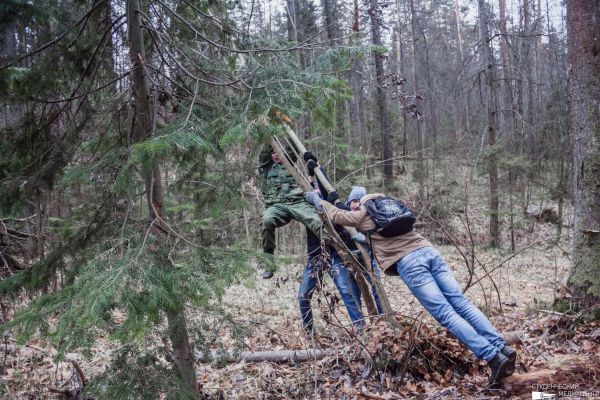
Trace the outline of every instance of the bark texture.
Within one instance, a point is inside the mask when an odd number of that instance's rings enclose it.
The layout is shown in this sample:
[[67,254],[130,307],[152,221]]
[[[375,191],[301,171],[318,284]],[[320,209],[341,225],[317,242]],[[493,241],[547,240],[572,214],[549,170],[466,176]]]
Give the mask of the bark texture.
[[499,209],[498,184],[498,175],[497,158],[494,147],[496,143],[496,134],[498,127],[498,116],[497,75],[493,53],[490,41],[489,28],[489,17],[487,5],[484,0],[478,0],[479,11],[480,33],[482,43],[482,49],[483,55],[482,60],[484,73],[487,86],[487,100],[486,104],[487,118],[486,125],[488,148],[490,151],[487,164],[490,191],[489,204],[490,217],[489,221],[490,239],[490,247],[498,247],[500,240],[500,234],[498,213]]
[[[506,391],[508,398],[529,398],[532,391],[532,387],[536,385],[564,382],[575,387],[579,384],[579,389],[573,389],[573,391],[584,391],[592,381],[593,383],[600,372],[600,367],[596,364],[583,359],[580,363],[572,363],[558,367],[554,369],[545,369],[528,372],[524,374],[515,375],[505,378],[502,382],[502,389]],[[556,390],[549,391],[556,394]],[[568,397],[573,398],[578,396]]]
[[377,106],[379,113],[379,119],[382,141],[383,175],[385,187],[390,187],[393,179],[393,156],[392,147],[390,141],[390,123],[387,106],[387,100],[385,88],[385,74],[383,62],[383,55],[381,49],[383,45],[381,31],[381,25],[383,16],[380,12],[380,7],[377,0],[371,0],[369,12],[371,21],[372,43],[376,47],[372,52],[375,68],[377,87]]
[[[410,0],[409,4],[411,15],[411,64],[413,83],[413,91],[415,95],[415,111],[420,114],[422,110],[420,98],[420,94],[419,79],[417,71],[417,53],[416,49],[417,33],[417,14],[413,0]],[[427,196],[425,180],[424,154],[424,142],[421,119],[420,117],[415,119],[415,132],[417,148],[416,147],[417,165],[417,173],[419,185],[419,198],[423,209],[427,208]]]
[[329,355],[333,355],[335,351],[328,349],[323,350],[319,349],[307,349],[305,350],[287,350],[265,351],[258,351],[254,352],[250,351],[242,352],[240,354],[212,352],[206,353],[196,352],[196,359],[200,362],[211,362],[215,360],[228,363],[249,362],[302,362],[319,360]]
[[331,45],[334,45],[339,35],[339,27],[336,19],[334,13],[335,0],[323,0],[323,9],[325,20],[326,30],[328,39]]
[[568,42],[571,66],[570,73],[571,130],[573,141],[574,232],[572,266],[568,284],[573,290],[575,295],[583,297],[583,307],[590,307],[600,300],[600,1],[596,0],[567,1]]

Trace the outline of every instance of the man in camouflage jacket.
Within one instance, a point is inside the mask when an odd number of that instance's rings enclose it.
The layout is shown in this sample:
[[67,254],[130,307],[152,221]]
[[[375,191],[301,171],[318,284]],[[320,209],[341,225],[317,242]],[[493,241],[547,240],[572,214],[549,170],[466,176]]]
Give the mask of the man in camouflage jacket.
[[[275,247],[275,229],[286,225],[293,219],[301,222],[319,238],[322,232],[322,223],[314,208],[305,201],[302,188],[298,186],[291,174],[287,171],[276,153],[270,146],[264,146],[260,154],[258,169],[263,178],[262,190],[266,207],[262,221],[262,243],[263,251],[268,254],[273,254]],[[269,280],[277,268],[272,263],[265,268],[262,277]]]

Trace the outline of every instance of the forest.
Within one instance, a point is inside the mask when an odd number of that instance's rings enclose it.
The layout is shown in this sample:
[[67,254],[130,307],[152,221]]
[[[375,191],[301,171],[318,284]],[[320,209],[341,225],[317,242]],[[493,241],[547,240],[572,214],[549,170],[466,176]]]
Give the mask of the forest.
[[0,6],[0,326],[2,333],[0,399],[403,399],[600,398],[600,2],[592,0],[3,0]]

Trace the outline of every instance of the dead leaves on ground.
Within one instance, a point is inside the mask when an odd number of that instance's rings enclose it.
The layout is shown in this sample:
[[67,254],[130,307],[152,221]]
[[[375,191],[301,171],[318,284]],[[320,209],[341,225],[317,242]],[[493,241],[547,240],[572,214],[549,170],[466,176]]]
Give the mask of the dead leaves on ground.
[[[290,345],[295,348],[306,348],[317,343],[322,348],[335,349],[335,354],[318,361],[298,364],[282,364],[264,363],[229,366],[217,372],[222,378],[212,382],[227,394],[226,398],[261,399],[281,398],[312,399],[383,399],[388,400],[404,398],[437,399],[474,399],[503,397],[502,390],[486,390],[488,371],[485,362],[477,360],[474,355],[445,330],[438,326],[403,321],[403,327],[398,331],[382,320],[373,323],[362,333],[353,338],[334,330],[325,335],[318,335],[316,341],[289,339]],[[593,362],[591,357],[599,352],[600,338],[600,322],[591,322],[566,325],[553,316],[542,315],[537,318],[530,318],[524,315],[514,314],[509,317],[499,318],[498,329],[506,331],[513,330],[517,327],[526,331],[523,343],[516,345],[519,352],[517,374],[548,367],[556,360],[565,361]],[[223,378],[233,373],[232,368],[238,378],[232,386],[232,380]],[[214,378],[216,370],[206,366]],[[263,336],[262,343],[269,343],[269,339]]]
[[[216,365],[198,365],[198,380],[206,399],[271,399],[278,398],[301,399],[379,399],[390,400],[404,398],[437,399],[473,399],[502,397],[502,391],[487,391],[487,367],[445,330],[434,324],[402,320],[402,328],[396,330],[381,319],[369,325],[364,332],[349,337],[347,330],[332,327],[325,333],[312,338],[299,337],[294,325],[279,326],[277,332],[266,327],[257,330],[248,343],[252,349],[297,349],[318,347],[333,350],[333,354],[317,361],[302,363],[241,363],[222,366]],[[496,326],[503,331],[513,330],[517,327],[527,332],[524,342],[517,346],[519,353],[517,374],[577,362],[583,365],[593,361],[594,355],[600,353],[600,322],[583,322],[561,315],[539,315],[536,319],[517,313],[497,319]],[[18,393],[20,398],[41,399],[60,398],[58,394],[51,394],[48,390],[65,382],[72,375],[68,363],[62,363],[58,369],[49,353],[31,349],[7,356],[3,379],[13,394]]]

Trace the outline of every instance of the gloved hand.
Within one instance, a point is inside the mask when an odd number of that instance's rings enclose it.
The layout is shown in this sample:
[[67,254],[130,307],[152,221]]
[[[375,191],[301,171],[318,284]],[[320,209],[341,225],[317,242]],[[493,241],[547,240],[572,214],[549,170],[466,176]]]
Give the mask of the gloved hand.
[[316,162],[318,161],[317,157],[311,152],[310,151],[306,151],[303,155],[304,160],[307,162],[310,160],[314,160]]
[[308,159],[307,167],[309,176],[314,176],[315,174],[314,170],[318,167],[318,163],[315,160],[311,159],[309,161]]
[[364,245],[368,244],[367,239],[365,235],[359,232],[357,232],[356,235],[352,236],[351,239],[356,242]]
[[318,213],[324,213],[325,211],[320,196],[315,192],[304,192],[304,197],[309,204],[310,204],[315,208]]
[[337,192],[338,191],[333,191],[329,193],[327,197],[327,201],[332,204],[335,204],[336,201],[339,200],[339,196]]

